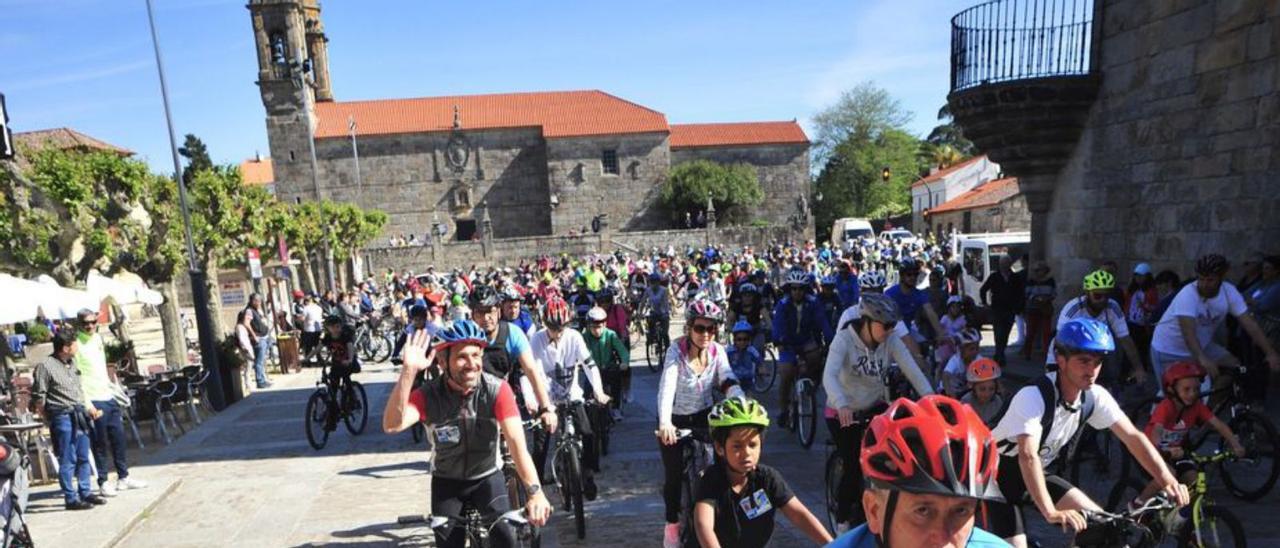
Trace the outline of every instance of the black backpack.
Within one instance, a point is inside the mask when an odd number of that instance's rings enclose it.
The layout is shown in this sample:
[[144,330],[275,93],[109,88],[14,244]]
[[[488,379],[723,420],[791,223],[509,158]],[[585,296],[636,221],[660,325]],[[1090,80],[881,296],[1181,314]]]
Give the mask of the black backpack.
[[[1056,413],[1057,401],[1057,391],[1053,380],[1047,375],[1039,377],[1034,384],[1042,398],[1044,411],[1041,417],[1041,435],[1038,450],[1043,451],[1046,445],[1048,436],[1051,431]],[[1087,422],[1094,410],[1096,400],[1088,389],[1081,393],[1081,402],[1078,410],[1081,414],[1080,425],[1066,446],[1066,454],[1058,462],[1067,462],[1073,457],[1080,437],[1083,432]],[[991,425],[998,425],[1003,418],[1017,393],[1005,400],[1004,405],[992,421]],[[996,440],[1002,449],[1010,445],[1004,440]]]

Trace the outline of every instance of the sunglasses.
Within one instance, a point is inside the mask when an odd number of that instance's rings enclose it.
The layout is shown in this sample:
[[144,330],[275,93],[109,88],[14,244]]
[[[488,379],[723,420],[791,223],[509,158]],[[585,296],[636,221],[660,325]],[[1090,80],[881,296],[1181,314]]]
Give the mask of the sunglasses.
[[691,330],[696,333],[701,334],[709,334],[713,335],[718,333],[719,327],[715,325],[697,324],[691,325]]

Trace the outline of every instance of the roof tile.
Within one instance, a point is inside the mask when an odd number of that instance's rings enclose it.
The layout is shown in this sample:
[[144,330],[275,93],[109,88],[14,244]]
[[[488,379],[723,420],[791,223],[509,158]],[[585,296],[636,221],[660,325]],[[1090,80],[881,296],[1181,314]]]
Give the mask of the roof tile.
[[807,144],[809,141],[802,128],[794,121],[774,122],[712,123],[700,124],[671,124],[670,129],[670,148],[682,148],[747,145],[787,144]]
[[974,163],[986,158],[986,155],[979,155],[949,166],[912,183],[911,188],[913,188],[940,180],[949,175]]
[[13,133],[15,143],[35,149],[50,146],[61,149],[97,150],[111,152],[123,156],[132,156],[134,152],[111,144],[66,127]]
[[927,211],[928,216],[941,213],[993,206],[1019,193],[1020,189],[1017,178],[1006,178],[993,180],[983,184],[955,198]]
[[270,184],[275,182],[273,171],[273,166],[271,158],[265,158],[259,159],[255,158],[246,160],[239,165],[243,183],[251,185],[263,185]]

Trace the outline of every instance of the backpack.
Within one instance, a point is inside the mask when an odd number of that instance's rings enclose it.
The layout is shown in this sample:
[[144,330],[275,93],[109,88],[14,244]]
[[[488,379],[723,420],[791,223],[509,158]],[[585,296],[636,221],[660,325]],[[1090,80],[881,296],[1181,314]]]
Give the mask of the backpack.
[[[1051,378],[1046,374],[1038,378],[1034,385],[1038,390],[1042,398],[1044,412],[1041,417],[1041,436],[1038,450],[1043,451],[1046,445],[1048,436],[1053,425],[1057,404],[1057,391]],[[1084,430],[1087,422],[1093,413],[1096,402],[1090,390],[1082,391],[1079,411],[1081,415],[1080,426],[1072,436],[1066,446],[1065,458],[1058,462],[1067,462],[1073,457],[1080,437]],[[992,420],[992,428],[1002,420],[1016,394],[1005,399],[1003,406]],[[996,440],[1000,444],[1004,444],[1004,440]]]

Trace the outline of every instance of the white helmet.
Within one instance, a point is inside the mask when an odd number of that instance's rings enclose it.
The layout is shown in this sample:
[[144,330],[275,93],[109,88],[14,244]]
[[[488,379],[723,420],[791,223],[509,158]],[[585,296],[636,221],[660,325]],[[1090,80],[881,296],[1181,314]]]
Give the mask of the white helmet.
[[882,272],[873,270],[873,271],[864,272],[859,277],[859,285],[861,289],[869,289],[882,288],[887,285],[886,278]]
[[598,306],[595,306],[590,309],[587,314],[587,320],[594,322],[601,322],[606,320],[607,315],[604,309]]

